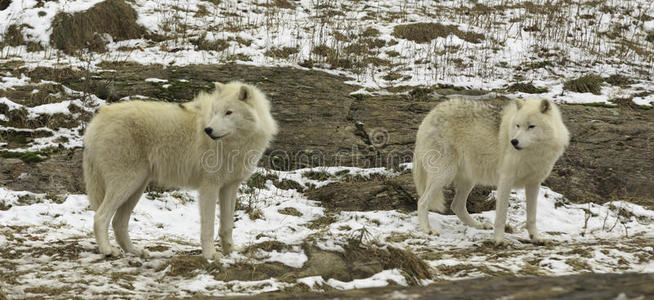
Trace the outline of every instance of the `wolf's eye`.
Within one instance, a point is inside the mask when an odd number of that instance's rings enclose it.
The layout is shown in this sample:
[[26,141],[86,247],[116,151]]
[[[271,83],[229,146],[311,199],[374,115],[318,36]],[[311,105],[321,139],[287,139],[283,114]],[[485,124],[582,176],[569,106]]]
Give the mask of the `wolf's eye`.
[[532,129],[535,128],[535,125],[530,125],[529,124],[528,129]]
[[233,113],[231,112],[233,111],[229,110],[225,112],[225,115],[230,115]]
[[515,127],[520,128],[520,125],[518,124],[515,125],[517,126]]

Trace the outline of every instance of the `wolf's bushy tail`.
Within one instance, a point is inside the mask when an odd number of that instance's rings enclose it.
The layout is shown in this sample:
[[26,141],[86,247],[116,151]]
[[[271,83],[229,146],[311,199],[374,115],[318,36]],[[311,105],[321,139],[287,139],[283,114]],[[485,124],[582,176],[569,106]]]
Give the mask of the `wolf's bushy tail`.
[[96,210],[100,205],[103,201],[105,194],[105,185],[103,180],[102,175],[96,167],[92,160],[88,154],[88,150],[89,149],[85,148],[83,158],[83,170],[84,178],[86,189],[87,197],[91,207],[91,209]]

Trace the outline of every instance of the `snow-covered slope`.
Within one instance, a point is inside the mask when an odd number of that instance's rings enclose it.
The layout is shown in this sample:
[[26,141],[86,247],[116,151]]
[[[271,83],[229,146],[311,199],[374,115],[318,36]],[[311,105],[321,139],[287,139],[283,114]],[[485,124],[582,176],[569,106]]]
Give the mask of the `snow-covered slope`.
[[[654,99],[653,71],[654,67],[654,5],[648,0],[614,1],[485,1],[475,4],[463,1],[292,1],[288,0],[230,1],[145,1],[137,0],[128,2],[139,14],[138,22],[151,32],[166,37],[165,41],[133,40],[110,43],[106,53],[77,57],[62,55],[47,45],[54,13],[84,10],[99,1],[66,1],[41,3],[33,0],[12,2],[0,15],[5,22],[0,31],[6,31],[10,24],[23,25],[24,38],[48,47],[44,51],[28,52],[24,46],[4,48],[4,59],[23,59],[29,66],[61,64],[92,68],[101,61],[130,61],[146,64],[180,65],[225,63],[229,61],[257,65],[286,65],[301,68],[309,66],[352,76],[354,83],[376,90],[403,85],[421,85],[450,84],[461,87],[488,90],[505,89],[516,82],[529,82],[548,91],[538,95],[562,102],[587,103],[599,102],[606,103],[615,98],[632,98],[638,105],[649,105]],[[619,85],[604,84],[599,94],[571,92],[563,88],[563,82],[586,74],[595,74],[606,78],[616,74],[626,77],[631,84]],[[224,45],[214,50],[204,50],[195,43],[199,39]],[[441,27],[418,26],[404,33],[398,27],[420,23],[439,23]],[[514,96],[529,96],[518,91]]]

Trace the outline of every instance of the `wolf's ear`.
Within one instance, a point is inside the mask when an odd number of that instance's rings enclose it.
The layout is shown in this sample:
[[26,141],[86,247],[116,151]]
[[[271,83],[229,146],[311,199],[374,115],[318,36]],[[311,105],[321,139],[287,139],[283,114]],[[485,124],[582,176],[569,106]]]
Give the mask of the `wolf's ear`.
[[242,101],[246,101],[248,98],[250,94],[249,88],[248,87],[244,85],[245,86],[241,86],[239,93],[239,95],[238,99]]
[[219,92],[223,89],[224,85],[223,83],[218,82],[214,82],[215,88],[215,92]]
[[548,100],[544,99],[543,99],[540,104],[540,109],[541,113],[545,113],[550,110],[551,110],[551,104]]
[[515,99],[514,102],[518,110],[520,110],[522,107],[524,103],[524,101],[519,99]]

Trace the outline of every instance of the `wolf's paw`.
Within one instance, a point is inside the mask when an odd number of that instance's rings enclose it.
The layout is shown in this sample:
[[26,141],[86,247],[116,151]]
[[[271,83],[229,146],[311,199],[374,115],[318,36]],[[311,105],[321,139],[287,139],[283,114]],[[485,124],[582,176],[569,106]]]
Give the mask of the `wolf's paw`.
[[231,240],[230,242],[222,243],[222,252],[224,255],[225,256],[230,256],[232,252],[239,252],[244,249],[243,248],[243,247],[235,245],[234,244]]
[[439,236],[439,233],[435,230],[434,229],[429,227],[430,226],[420,227],[420,231],[429,235],[438,236]]
[[144,249],[135,249],[130,252],[133,254],[141,258],[149,258],[150,256],[150,252]]
[[119,248],[110,246],[109,247],[103,248],[99,248],[99,251],[100,253],[105,255],[106,256],[110,256],[115,257],[120,256],[121,252],[121,251]]
[[510,246],[512,243],[507,239],[503,237],[501,238],[494,238],[493,242],[495,246],[502,247]]
[[222,254],[224,253],[218,252],[216,252],[211,259],[215,260],[216,261],[217,261],[225,257],[226,256]]
[[218,252],[214,249],[213,249],[209,251],[203,251],[202,254],[203,257],[208,260],[219,260],[223,258],[224,257],[223,253],[219,252]]
[[540,235],[536,234],[534,235],[530,234],[530,243],[541,246],[544,246],[552,243],[551,241],[543,238]]
[[225,258],[224,257],[223,253],[219,252],[214,252],[213,254],[207,255],[203,254],[203,257],[208,260],[213,260],[217,261],[223,258]]
[[239,253],[243,251],[245,248],[241,246],[233,245],[232,247],[232,251],[235,252]]
[[477,229],[484,230],[489,230],[493,229],[493,227],[490,223],[484,222],[477,222],[471,226]]

